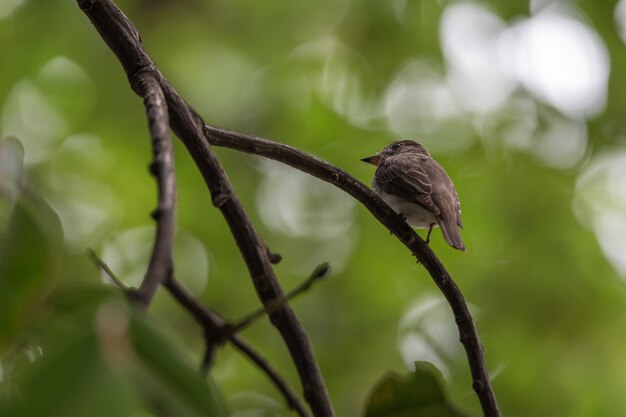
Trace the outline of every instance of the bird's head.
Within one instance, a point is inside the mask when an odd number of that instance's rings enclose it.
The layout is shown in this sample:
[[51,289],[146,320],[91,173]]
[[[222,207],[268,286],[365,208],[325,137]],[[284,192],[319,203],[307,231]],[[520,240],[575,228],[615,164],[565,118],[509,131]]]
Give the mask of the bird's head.
[[399,140],[401,141],[396,141],[386,146],[382,151],[375,155],[370,157],[361,159],[361,161],[374,165],[378,165],[380,161],[392,156],[407,153],[412,153],[431,157],[424,146],[412,140]]

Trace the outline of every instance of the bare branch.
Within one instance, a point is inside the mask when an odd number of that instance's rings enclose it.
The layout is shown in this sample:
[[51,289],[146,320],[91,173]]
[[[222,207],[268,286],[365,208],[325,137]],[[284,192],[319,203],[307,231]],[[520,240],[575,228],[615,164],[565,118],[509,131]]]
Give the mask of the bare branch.
[[205,135],[212,145],[226,147],[248,153],[258,155],[284,163],[334,185],[341,189],[359,201],[390,231],[403,243],[426,269],[447,300],[453,312],[458,329],[461,342],[465,348],[473,380],[473,388],[479,398],[485,417],[497,417],[501,415],[488,373],[483,348],[467,304],[461,291],[435,254],[407,223],[366,186],[347,172],[320,159],[292,147],[264,139],[205,125]]
[[87,252],[88,257],[103,271],[105,272],[107,276],[111,279],[116,286],[120,288],[123,292],[127,294],[131,292],[131,291],[116,275],[110,268],[96,253],[93,249],[89,248]]
[[205,352],[200,368],[200,372],[204,375],[208,375],[209,372],[214,363],[217,349],[219,344],[209,335],[205,333]]
[[156,222],[156,234],[147,271],[141,285],[135,293],[137,301],[142,308],[147,308],[161,283],[173,273],[173,262],[172,255],[175,232],[176,182],[174,171],[174,163],[172,143],[169,131],[169,120],[165,98],[157,79],[151,74],[147,72],[138,72],[131,80],[132,86],[136,93],[144,98],[153,152],[153,161],[150,166],[150,170],[157,180],[158,188],[158,207],[152,214]]
[[204,305],[194,297],[175,279],[171,278],[166,281],[164,285],[175,299],[185,308],[192,313],[197,322],[205,329],[205,336],[210,337],[213,341],[213,347],[207,346],[207,353],[203,361],[203,367],[206,360],[207,356],[211,356],[209,361],[212,362],[216,345],[228,340],[244,355],[246,356],[262,370],[272,381],[285,398],[289,407],[295,411],[302,417],[310,417],[309,413],[296,394],[284,379],[270,364],[265,358],[256,351],[246,342],[238,336],[234,334],[224,319],[215,312]]

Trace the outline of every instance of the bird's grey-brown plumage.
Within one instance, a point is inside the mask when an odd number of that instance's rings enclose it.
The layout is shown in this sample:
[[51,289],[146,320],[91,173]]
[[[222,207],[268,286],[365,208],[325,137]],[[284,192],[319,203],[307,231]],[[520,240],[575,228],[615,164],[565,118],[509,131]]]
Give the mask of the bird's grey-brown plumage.
[[431,158],[427,150],[415,141],[405,140],[395,142],[387,146],[375,157],[365,158],[364,161],[372,163],[378,166],[371,186],[381,197],[388,204],[397,212],[404,216],[409,224],[416,227],[428,228],[432,225],[439,225],[446,241],[450,246],[464,251],[465,247],[457,227],[462,227],[460,204],[455,188],[445,170],[435,161]]

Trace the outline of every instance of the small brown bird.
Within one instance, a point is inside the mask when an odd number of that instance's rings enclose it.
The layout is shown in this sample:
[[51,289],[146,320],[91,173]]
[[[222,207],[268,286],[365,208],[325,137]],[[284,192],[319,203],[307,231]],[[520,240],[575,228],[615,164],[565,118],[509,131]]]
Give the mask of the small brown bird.
[[395,211],[404,217],[408,224],[414,227],[429,229],[425,243],[429,243],[430,235],[434,226],[440,226],[444,237],[447,243],[454,248],[465,251],[465,247],[458,229],[463,227],[459,199],[453,184],[446,172],[430,155],[424,146],[412,140],[402,140],[391,143],[378,154],[360,160],[377,166],[376,172],[372,182],[372,189]]

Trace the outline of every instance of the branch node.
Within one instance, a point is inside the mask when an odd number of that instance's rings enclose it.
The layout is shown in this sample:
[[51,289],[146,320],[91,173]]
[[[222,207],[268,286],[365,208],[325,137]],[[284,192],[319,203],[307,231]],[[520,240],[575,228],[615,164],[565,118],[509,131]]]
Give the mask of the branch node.
[[[129,83],[134,92],[138,95],[143,97],[145,90],[147,86],[146,80],[142,76],[145,74],[150,74],[158,79],[156,70],[153,66],[146,64],[136,63],[132,68],[128,74]],[[133,33],[139,38],[138,32]]]
[[157,176],[158,175],[159,165],[157,161],[152,161],[148,166],[149,171],[153,176]]
[[95,1],[93,0],[78,0],[78,4],[81,9],[87,12],[91,10],[94,6],[95,5]]
[[329,262],[324,262],[316,267],[312,273],[307,281],[312,282],[318,279],[326,278],[325,277],[330,270],[330,266]]
[[163,214],[163,210],[159,207],[158,207],[151,211],[150,216],[152,219],[158,222],[161,218]]
[[482,393],[484,389],[484,384],[479,380],[474,380],[472,386],[473,386],[473,390],[477,393]]
[[282,257],[280,254],[271,252],[269,249],[267,251],[268,257],[271,263],[275,265],[279,263],[282,259]]
[[142,305],[146,302],[145,301],[136,288],[128,287],[130,288],[126,289],[124,293],[128,300],[134,305]]
[[219,208],[223,207],[226,203],[232,199],[232,195],[229,193],[221,192],[217,192],[212,195],[212,201],[213,205],[217,208]]

